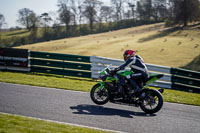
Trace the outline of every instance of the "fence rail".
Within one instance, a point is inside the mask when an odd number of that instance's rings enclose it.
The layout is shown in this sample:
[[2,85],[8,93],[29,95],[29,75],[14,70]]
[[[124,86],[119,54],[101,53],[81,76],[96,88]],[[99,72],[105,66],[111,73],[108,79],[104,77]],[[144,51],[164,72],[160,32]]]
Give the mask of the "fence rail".
[[35,58],[51,59],[58,60],[68,61],[83,62],[90,63],[90,57],[88,56],[72,55],[66,54],[50,53],[46,52],[30,51],[30,57]]
[[61,69],[55,68],[49,68],[36,66],[32,66],[31,69],[32,72],[44,73],[53,74],[67,76],[80,77],[87,78],[91,78],[91,72],[82,71],[70,70]]
[[71,55],[63,54],[52,53],[42,52],[31,51],[30,54],[31,59],[30,60],[31,67],[31,71],[34,72],[44,73],[60,75],[67,76],[71,76],[87,78],[91,78],[91,66],[90,57],[88,56]]
[[64,68],[73,69],[86,70],[90,71],[91,67],[91,64],[74,63],[71,62],[57,61],[44,60],[38,59],[37,59],[30,59],[32,67],[34,65],[35,67],[35,65],[51,67],[57,67]]
[[187,77],[198,79],[200,79],[200,72],[199,72],[188,70],[183,69],[179,68],[171,68],[171,74],[182,76]]
[[[15,61],[19,59],[14,56],[21,57],[17,54],[13,56],[11,51],[11,55],[5,55],[0,52],[0,69],[5,70],[27,71],[52,74],[67,76],[71,76],[97,79],[99,75],[99,72],[107,66],[112,64],[113,67],[117,67],[123,63],[123,60],[102,57],[92,56],[84,56],[76,55],[62,54],[43,52],[32,51],[24,50],[28,52],[27,53],[28,57],[26,57],[28,61],[28,67],[23,68],[12,66],[6,66],[7,60],[12,61],[17,65]],[[177,68],[168,67],[164,66],[150,64],[146,64],[148,69],[149,69],[150,73],[163,74],[165,75],[160,79],[149,85],[152,86],[177,90],[186,91],[197,93],[200,93],[200,72],[193,71]],[[5,49],[0,49],[2,51]]]

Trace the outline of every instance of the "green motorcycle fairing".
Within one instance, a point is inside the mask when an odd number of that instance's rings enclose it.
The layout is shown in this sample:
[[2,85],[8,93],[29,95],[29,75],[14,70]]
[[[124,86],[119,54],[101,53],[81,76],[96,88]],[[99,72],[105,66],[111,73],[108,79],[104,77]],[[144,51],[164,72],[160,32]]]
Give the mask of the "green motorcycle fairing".
[[[103,83],[103,81],[99,82],[100,86],[98,89],[99,89],[99,92],[104,86],[106,81],[107,82],[111,82],[116,81],[117,82],[120,80],[118,78],[114,76],[115,77],[106,77],[106,79]],[[133,72],[125,70],[120,70],[122,71],[118,71],[117,74],[123,76],[127,76],[131,74],[133,74]],[[106,70],[103,71],[102,70],[100,74],[103,75],[107,74]]]
[[100,83],[99,81],[100,87],[98,89],[100,92],[103,87],[104,87],[105,83],[101,81]]
[[162,76],[163,78],[163,74],[150,74],[149,77],[146,82],[145,85],[148,85],[161,78]]
[[[117,75],[125,76],[129,76],[127,75],[133,74],[133,72],[125,70],[121,70],[123,71],[119,71],[118,70]],[[110,82],[117,81],[117,83],[119,79],[117,78],[119,77],[114,77],[116,76],[112,77],[107,77],[105,82]]]
[[117,74],[123,76],[127,76],[133,74],[133,72],[132,71],[122,70],[118,72],[117,73]]
[[[145,84],[145,86],[147,86],[155,81],[159,79],[164,75],[162,74],[150,74],[148,79]],[[106,77],[106,80],[104,81],[99,82],[100,85],[99,90],[100,90],[104,87],[105,83],[103,82],[111,82],[115,81],[118,82],[119,80],[117,76],[111,77],[110,76]],[[117,75],[123,76],[125,77],[134,73],[134,72],[126,70],[121,70],[117,72]],[[102,75],[104,75],[108,74],[109,71],[109,67],[107,67],[99,73]]]
[[[150,79],[145,83],[147,85],[152,83],[157,80],[159,79],[156,77],[154,77]],[[150,76],[155,76],[151,74],[150,74]]]

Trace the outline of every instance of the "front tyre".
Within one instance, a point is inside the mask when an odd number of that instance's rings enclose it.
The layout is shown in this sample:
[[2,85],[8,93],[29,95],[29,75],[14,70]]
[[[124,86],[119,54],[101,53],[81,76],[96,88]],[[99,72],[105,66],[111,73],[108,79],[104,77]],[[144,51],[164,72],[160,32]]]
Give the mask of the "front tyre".
[[101,86],[99,82],[98,84],[94,85],[90,92],[90,96],[92,100],[95,104],[101,105],[105,104],[109,101],[110,97],[110,93],[108,89],[104,86],[100,89],[102,90],[99,90],[100,85]]
[[142,93],[145,93],[145,97],[142,99],[141,100],[140,107],[145,113],[152,114],[157,112],[162,108],[163,104],[163,99],[162,95],[159,91],[150,89],[147,90]]

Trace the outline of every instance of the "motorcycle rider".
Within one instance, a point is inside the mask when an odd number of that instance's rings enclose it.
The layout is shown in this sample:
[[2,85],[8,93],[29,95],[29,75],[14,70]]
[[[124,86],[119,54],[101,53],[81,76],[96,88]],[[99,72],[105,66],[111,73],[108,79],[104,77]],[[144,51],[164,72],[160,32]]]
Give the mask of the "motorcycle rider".
[[[139,55],[135,55],[136,52],[133,50],[125,50],[123,55],[125,63],[118,67],[114,69],[113,73],[116,73],[117,71],[125,69],[126,67],[130,67],[131,69],[134,73],[130,75],[126,76],[126,78],[130,81],[131,85],[134,90],[136,96],[139,96],[140,93],[142,89],[141,89],[143,82],[147,79],[149,75],[148,70],[143,60]],[[120,87],[119,85],[118,91],[120,94],[123,93],[123,87],[121,85],[122,85],[120,82]],[[132,91],[133,90],[129,90],[130,96]]]

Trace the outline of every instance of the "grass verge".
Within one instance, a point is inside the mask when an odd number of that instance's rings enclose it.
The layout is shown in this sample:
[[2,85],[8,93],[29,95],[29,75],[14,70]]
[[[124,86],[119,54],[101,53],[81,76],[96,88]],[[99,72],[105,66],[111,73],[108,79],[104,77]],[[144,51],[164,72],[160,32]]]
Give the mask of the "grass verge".
[[61,76],[54,77],[56,76],[50,76],[42,75],[31,73],[27,73],[9,72],[4,72],[0,71],[0,82],[14,83],[18,84],[29,85],[45,87],[56,88],[69,90],[82,91],[88,92],[91,88],[96,82],[91,80],[90,81],[82,79],[69,78],[67,77],[65,78]]
[[40,120],[29,118],[13,115],[4,114],[0,113],[0,133],[105,133],[107,132],[93,129],[85,128],[74,126],[69,125],[65,124],[60,124],[52,122],[44,121],[45,120]]
[[[0,82],[14,83],[19,84],[29,85],[46,87],[63,89],[79,91],[89,92],[93,85],[95,85],[97,82],[89,80],[69,78],[64,78],[60,76],[61,77],[50,76],[40,75],[36,75],[32,73],[24,73],[10,72],[6,72],[0,71]],[[200,106],[200,94],[191,93],[187,92],[178,91],[174,90],[165,89],[165,91],[163,95],[164,97],[164,101],[167,102],[181,103],[184,104],[196,105]]]

